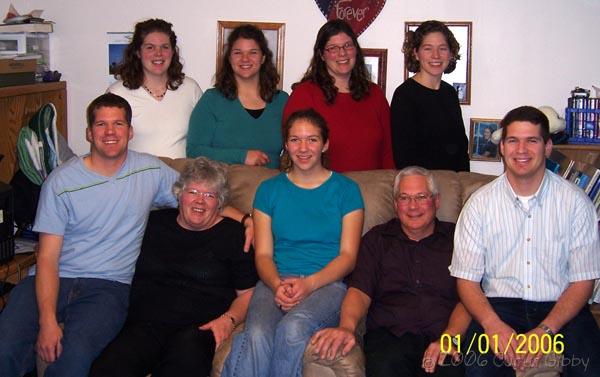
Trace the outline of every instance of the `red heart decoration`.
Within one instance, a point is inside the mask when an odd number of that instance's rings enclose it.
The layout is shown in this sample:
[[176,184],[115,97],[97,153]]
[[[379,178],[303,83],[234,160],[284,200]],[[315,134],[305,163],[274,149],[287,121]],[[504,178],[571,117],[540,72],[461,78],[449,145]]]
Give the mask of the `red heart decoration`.
[[[384,6],[386,0],[333,0],[329,6],[329,13],[327,17],[328,20],[337,19],[342,19],[348,23],[356,34],[358,36],[364,32],[380,13]],[[318,2],[317,0],[317,5],[323,5]]]

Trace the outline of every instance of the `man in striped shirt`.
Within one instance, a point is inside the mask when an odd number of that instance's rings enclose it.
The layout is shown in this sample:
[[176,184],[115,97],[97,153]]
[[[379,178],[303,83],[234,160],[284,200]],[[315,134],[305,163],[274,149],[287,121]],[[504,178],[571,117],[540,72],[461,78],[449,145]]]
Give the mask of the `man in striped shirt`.
[[515,370],[524,370],[536,365],[543,354],[564,351],[563,366],[569,376],[600,376],[600,332],[587,306],[595,279],[600,278],[600,248],[596,211],[586,195],[573,184],[545,169],[545,160],[552,148],[547,117],[535,107],[523,106],[510,111],[501,122],[502,134],[500,149],[505,167],[505,173],[473,194],[464,207],[456,227],[454,253],[450,269],[456,279],[461,300],[474,319],[465,340],[472,354],[466,356],[467,376],[513,376]]

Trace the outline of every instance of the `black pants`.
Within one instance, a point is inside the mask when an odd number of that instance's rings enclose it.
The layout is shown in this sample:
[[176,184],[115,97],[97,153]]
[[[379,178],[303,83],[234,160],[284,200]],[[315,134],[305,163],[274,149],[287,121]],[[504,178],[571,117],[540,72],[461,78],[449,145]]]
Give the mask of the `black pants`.
[[461,365],[455,366],[451,365],[449,357],[446,360],[447,366],[437,366],[434,374],[428,374],[421,368],[424,351],[430,345],[424,337],[410,333],[405,333],[402,337],[398,337],[386,330],[382,329],[368,331],[365,338],[366,374],[369,377],[422,377],[426,376],[445,377],[460,377],[464,376],[464,367]]
[[128,323],[94,362],[89,377],[144,377],[151,372],[153,377],[182,376],[208,376],[211,369],[215,346],[215,342],[212,332],[199,330],[197,325],[184,326],[149,323]]

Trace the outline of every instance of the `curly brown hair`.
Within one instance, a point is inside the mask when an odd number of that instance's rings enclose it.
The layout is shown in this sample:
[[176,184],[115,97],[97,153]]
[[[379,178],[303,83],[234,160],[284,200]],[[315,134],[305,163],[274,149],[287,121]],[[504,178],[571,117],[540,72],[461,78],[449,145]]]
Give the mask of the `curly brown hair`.
[[[313,56],[306,72],[300,82],[311,81],[318,85],[323,92],[327,103],[332,104],[335,100],[338,90],[335,85],[334,79],[329,73],[325,62],[322,57],[326,46],[330,38],[338,34],[343,33],[350,37],[356,49],[355,64],[351,72],[349,83],[349,87],[352,98],[357,101],[369,95],[370,81],[370,76],[365,64],[364,55],[358,42],[356,35],[350,26],[343,20],[336,19],[329,21],[322,26],[319,31],[313,49]],[[296,83],[291,87],[293,88],[299,83]]]
[[406,34],[402,50],[404,54],[404,63],[408,71],[415,73],[420,70],[420,63],[416,58],[414,52],[416,50],[420,47],[426,35],[435,32],[443,34],[450,49],[452,57],[444,73],[450,73],[454,71],[456,67],[456,63],[460,58],[460,45],[449,28],[442,22],[434,20],[424,21],[414,32],[409,30]]
[[280,79],[279,75],[273,63],[273,52],[268,48],[268,43],[262,31],[254,25],[249,24],[245,24],[237,27],[231,32],[227,39],[226,47],[222,57],[220,69],[216,74],[215,81],[215,88],[221,92],[227,99],[235,99],[237,96],[237,84],[233,70],[230,61],[230,57],[233,46],[238,39],[250,39],[255,41],[258,45],[264,57],[264,61],[261,65],[259,73],[259,85],[260,95],[263,100],[268,103],[272,101],[274,95],[278,92],[277,85]]
[[116,80],[122,80],[124,86],[130,89],[138,89],[143,83],[144,75],[142,63],[139,54],[142,45],[147,35],[153,32],[158,32],[166,34],[169,38],[170,44],[173,50],[173,54],[170,65],[167,70],[168,78],[167,88],[171,90],[175,90],[182,84],[185,74],[182,72],[183,66],[180,61],[179,50],[177,46],[177,38],[172,29],[172,24],[161,19],[150,19],[136,24],[134,34],[131,41],[125,50],[122,63],[117,66],[115,76]]

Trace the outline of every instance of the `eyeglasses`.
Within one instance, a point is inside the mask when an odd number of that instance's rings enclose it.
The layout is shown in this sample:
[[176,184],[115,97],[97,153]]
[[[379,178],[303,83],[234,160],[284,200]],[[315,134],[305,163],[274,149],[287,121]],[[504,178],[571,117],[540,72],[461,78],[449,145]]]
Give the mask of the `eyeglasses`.
[[405,206],[409,205],[409,203],[413,200],[419,205],[423,205],[428,204],[433,197],[433,195],[431,194],[420,193],[418,194],[412,195],[402,194],[398,196],[396,200],[397,200],[400,205]]
[[201,197],[208,201],[211,200],[216,200],[217,198],[217,193],[215,192],[204,192],[193,189],[190,189],[186,191],[186,193],[195,197]]
[[354,50],[355,49],[355,45],[351,42],[346,42],[346,43],[340,46],[336,45],[332,45],[325,48],[323,49],[330,54],[334,55],[338,55],[341,49],[342,49],[346,52],[350,52]]

